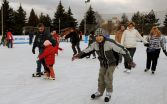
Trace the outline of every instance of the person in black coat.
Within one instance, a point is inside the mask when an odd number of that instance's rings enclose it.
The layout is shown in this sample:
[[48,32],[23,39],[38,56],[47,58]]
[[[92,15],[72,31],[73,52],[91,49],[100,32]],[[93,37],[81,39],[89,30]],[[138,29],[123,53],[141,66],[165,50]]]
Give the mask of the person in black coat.
[[73,28],[69,28],[68,32],[69,30],[68,34],[64,35],[65,40],[66,39],[70,38],[70,41],[72,45],[73,55],[74,55],[81,52],[80,47],[80,39],[81,41],[80,36],[77,32],[76,29],[72,27]]
[[[52,46],[56,46],[56,41],[51,35],[49,31],[46,31],[45,27],[41,22],[38,26],[38,32],[35,38],[32,49],[32,53],[35,54],[35,48],[38,47],[39,51],[39,55],[43,52],[44,48],[44,47],[43,43],[47,40],[49,40],[52,44]],[[42,75],[41,70],[41,63],[43,66],[45,71],[49,71],[49,70],[46,66],[44,59],[40,60],[41,61],[37,60],[37,66],[36,73],[35,73],[31,76],[36,77],[41,77],[41,73]]]
[[29,45],[31,45],[33,41],[34,35],[34,33],[32,29],[29,33]]

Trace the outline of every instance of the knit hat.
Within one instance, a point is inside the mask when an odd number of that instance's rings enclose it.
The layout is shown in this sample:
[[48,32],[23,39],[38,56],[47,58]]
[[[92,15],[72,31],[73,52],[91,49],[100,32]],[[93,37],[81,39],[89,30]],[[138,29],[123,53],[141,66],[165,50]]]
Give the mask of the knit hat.
[[105,34],[105,30],[102,28],[97,28],[95,31],[95,38],[97,35],[101,35],[104,36]]
[[43,44],[44,46],[48,46],[53,44],[48,40],[46,40]]

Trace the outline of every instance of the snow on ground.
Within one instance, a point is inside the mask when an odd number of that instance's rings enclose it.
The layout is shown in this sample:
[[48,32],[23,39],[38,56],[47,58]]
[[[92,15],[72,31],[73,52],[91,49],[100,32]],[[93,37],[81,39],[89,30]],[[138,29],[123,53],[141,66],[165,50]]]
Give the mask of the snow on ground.
[[[36,58],[38,54],[34,55],[30,52],[32,47],[27,44],[22,44],[14,45],[14,49],[9,49],[5,47],[0,46],[0,104],[104,104],[103,100],[104,96],[96,100],[90,100],[90,95],[97,91],[97,82],[99,67],[99,61],[91,59],[85,59],[79,60],[72,62],[71,59],[72,55],[71,44],[69,43],[61,43],[60,46],[65,50],[59,53],[59,55],[56,59],[56,64],[54,65],[56,76],[56,81],[46,80],[42,78],[31,78],[32,73],[36,71]],[[145,48],[142,43],[139,43],[135,54],[134,59],[137,65],[135,69],[129,74],[123,72],[123,64],[119,65],[114,74],[114,91],[112,95],[112,101],[108,104],[167,104],[167,72],[166,68],[167,62],[167,57],[161,52],[157,68],[155,75],[151,75],[151,72],[144,73],[146,58]],[[81,43],[81,47],[82,49],[87,46],[85,43]],[[38,51],[36,48],[36,53]]]

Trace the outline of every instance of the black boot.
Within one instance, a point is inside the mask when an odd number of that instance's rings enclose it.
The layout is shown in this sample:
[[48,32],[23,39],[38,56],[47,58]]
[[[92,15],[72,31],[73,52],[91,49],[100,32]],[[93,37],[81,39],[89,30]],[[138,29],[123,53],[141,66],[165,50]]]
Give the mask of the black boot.
[[41,72],[35,72],[37,73],[33,73],[32,76],[33,77],[41,77]]
[[91,95],[92,100],[93,99],[97,98],[103,95],[99,92],[97,92]]

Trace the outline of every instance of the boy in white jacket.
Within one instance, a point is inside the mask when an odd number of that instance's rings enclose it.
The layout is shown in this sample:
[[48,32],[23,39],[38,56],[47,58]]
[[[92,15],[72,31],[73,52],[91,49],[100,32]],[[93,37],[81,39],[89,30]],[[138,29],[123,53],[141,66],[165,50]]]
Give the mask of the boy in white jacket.
[[[124,31],[122,36],[121,43],[125,48],[129,51],[132,58],[132,60],[135,53],[137,44],[137,39],[139,39],[145,43],[145,44],[149,44],[148,43],[140,34],[135,28],[135,23],[133,22],[129,22],[128,25],[127,29]],[[128,64],[128,62],[127,64],[125,59],[124,65],[126,70],[124,71],[129,73],[131,70],[131,68]]]

